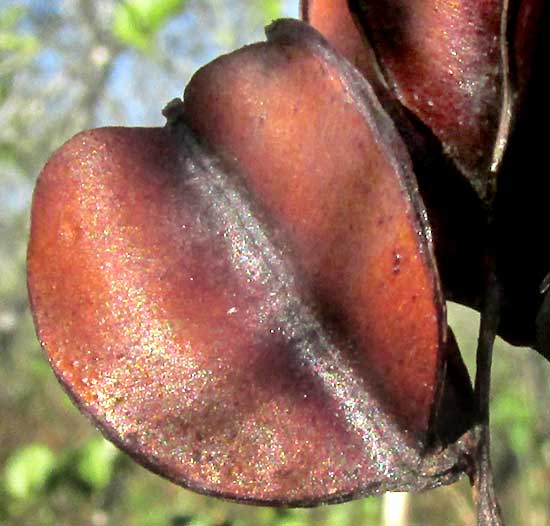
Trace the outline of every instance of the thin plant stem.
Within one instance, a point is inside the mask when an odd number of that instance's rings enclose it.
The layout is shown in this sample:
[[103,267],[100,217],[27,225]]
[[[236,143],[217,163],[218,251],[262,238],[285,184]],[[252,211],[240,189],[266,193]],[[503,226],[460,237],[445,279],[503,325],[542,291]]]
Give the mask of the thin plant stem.
[[503,521],[494,486],[494,481],[490,457],[490,418],[489,412],[491,371],[493,348],[499,322],[500,286],[495,273],[493,257],[489,257],[486,272],[487,279],[483,310],[481,316],[476,362],[475,396],[476,426],[476,444],[474,484],[474,499],[476,503],[477,526],[503,526]]

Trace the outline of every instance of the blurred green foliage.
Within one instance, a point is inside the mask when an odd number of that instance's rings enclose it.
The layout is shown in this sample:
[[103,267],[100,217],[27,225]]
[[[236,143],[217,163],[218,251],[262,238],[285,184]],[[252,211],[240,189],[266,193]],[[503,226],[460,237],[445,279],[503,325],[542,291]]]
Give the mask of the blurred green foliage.
[[113,478],[115,466],[115,462],[117,458],[118,452],[114,445],[104,439],[98,437],[89,441],[78,451],[78,455],[76,459],[76,469],[80,479],[88,484],[92,490],[97,491],[105,490]]
[[11,6],[0,10],[0,56],[2,57],[0,74],[4,74],[13,70],[17,67],[21,67],[25,62],[29,60],[38,48],[39,44],[35,36],[23,33],[18,30],[18,25],[22,20],[25,14],[25,10],[19,6]]
[[280,0],[264,0],[263,5],[265,20],[268,21],[279,18],[284,14],[282,9]]
[[43,492],[54,470],[56,462],[54,453],[46,446],[42,444],[33,444],[17,449],[8,459],[5,466],[3,475],[5,489],[8,495],[16,500],[31,499]]
[[[41,3],[37,0],[0,5],[0,293],[0,526],[122,525],[127,526],[381,526],[383,501],[375,498],[309,510],[273,509],[232,504],[187,492],[142,469],[101,437],[76,410],[55,380],[35,338],[25,291],[25,255],[32,184],[49,154],[65,140],[84,127],[107,123],[158,122],[163,103],[178,95],[194,69],[217,54],[260,36],[262,24],[287,13],[288,4],[277,0],[258,2],[250,0],[106,0]],[[535,353],[511,348],[500,343],[496,351],[492,413],[494,467],[505,513],[511,525],[544,526],[550,523],[550,377],[548,365]],[[411,497],[411,525],[473,525],[474,517],[468,482],[464,480],[455,485]],[[472,372],[478,317],[466,309],[450,305],[450,320]]]
[[113,34],[120,40],[122,44],[132,46],[143,52],[147,52],[153,47],[156,35],[165,23],[184,8],[187,0],[127,0],[116,5],[113,17]]

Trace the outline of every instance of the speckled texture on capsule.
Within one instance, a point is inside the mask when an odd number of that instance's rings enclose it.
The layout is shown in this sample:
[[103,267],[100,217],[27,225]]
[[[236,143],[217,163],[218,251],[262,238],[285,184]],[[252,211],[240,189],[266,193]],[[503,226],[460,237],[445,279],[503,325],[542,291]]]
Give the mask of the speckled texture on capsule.
[[433,407],[445,320],[431,246],[418,215],[424,211],[417,195],[406,186],[412,175],[409,161],[398,156],[400,139],[386,115],[380,110],[365,81],[350,68],[329,62],[303,44],[283,42],[258,44],[220,58],[198,72],[185,90],[185,117],[192,127],[208,142],[235,158],[250,190],[290,241],[290,248],[317,302],[323,307],[327,318],[346,330],[360,349],[355,357],[372,387],[387,404],[402,426],[424,438]]
[[[103,128],[79,134],[55,153],[42,172],[34,196],[28,263],[30,296],[39,338],[61,383],[77,404],[109,438],[147,467],[191,489],[246,502],[312,504],[387,490],[429,487],[458,476],[457,457],[450,453],[423,463],[443,363],[444,315],[427,233],[413,189],[407,194],[406,166],[388,156],[395,137],[378,109],[362,102],[363,79],[335,67],[336,60],[311,30],[298,39],[295,24],[268,46],[250,47],[204,69],[193,82],[189,94],[191,109],[185,121],[162,129]],[[190,96],[206,74],[214,85],[224,78],[229,114],[220,111],[205,83],[202,96]],[[202,139],[189,130],[188,123],[203,134]],[[323,98],[311,100],[322,89]]]

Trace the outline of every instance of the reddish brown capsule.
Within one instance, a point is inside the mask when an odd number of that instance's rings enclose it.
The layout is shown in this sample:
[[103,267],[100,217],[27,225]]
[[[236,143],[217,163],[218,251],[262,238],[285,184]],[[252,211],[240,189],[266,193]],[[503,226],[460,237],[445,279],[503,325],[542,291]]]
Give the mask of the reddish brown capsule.
[[474,307],[479,307],[483,288],[483,263],[487,216],[480,199],[463,176],[447,158],[438,140],[429,129],[411,114],[397,99],[380,74],[381,68],[359,22],[362,18],[353,15],[346,0],[303,0],[302,5],[302,17],[316,28],[362,72],[372,86],[385,110],[389,113],[406,144],[411,156],[421,195],[426,206],[428,217],[433,234],[436,255],[445,298]]
[[359,0],[351,3],[371,42],[389,84],[400,101],[431,129],[441,142],[445,150],[484,200],[494,193],[497,169],[500,164],[509,129],[511,98],[508,70],[509,60],[506,35],[508,18],[507,3],[501,0],[479,1],[423,1],[386,0],[374,2]]
[[[75,136],[52,157],[43,171],[34,196],[29,263],[29,288],[39,337],[61,382],[82,410],[116,443],[141,463],[180,484],[202,492],[245,501],[309,505],[395,489],[422,489],[454,480],[462,470],[463,442],[449,444],[468,428],[469,383],[454,344],[447,347],[447,326],[428,229],[405,148],[364,78],[342,60],[314,30],[298,22],[285,21],[271,26],[268,43],[253,45],[217,60],[196,74],[186,91],[184,106],[171,105],[168,126],[162,129],[103,128]],[[441,412],[455,417],[444,423]]]
[[[538,173],[542,165],[539,126],[544,99],[542,78],[546,14],[542,0],[525,0],[513,3],[432,2],[422,3],[303,0],[302,15],[359,68],[373,85],[380,100],[392,117],[408,146],[433,231],[438,265],[446,298],[480,309],[484,290],[483,279],[489,232],[489,216],[496,217],[498,272],[502,287],[502,317],[499,334],[516,345],[535,345],[535,318],[542,301],[538,288],[550,265],[546,245],[541,243],[547,186]],[[497,206],[483,205],[479,197],[495,191],[498,176]],[[457,62],[461,80],[445,74],[444,66]],[[466,165],[479,154],[486,158],[474,168]],[[394,95],[421,120],[416,120],[395,101]],[[462,174],[443,159],[450,154]],[[386,74],[391,91],[380,80],[379,70]],[[462,180],[466,173],[479,195]],[[356,21],[360,22],[365,34],[358,30]],[[371,41],[376,48],[376,57],[370,47]],[[483,85],[466,81],[470,77]]]

